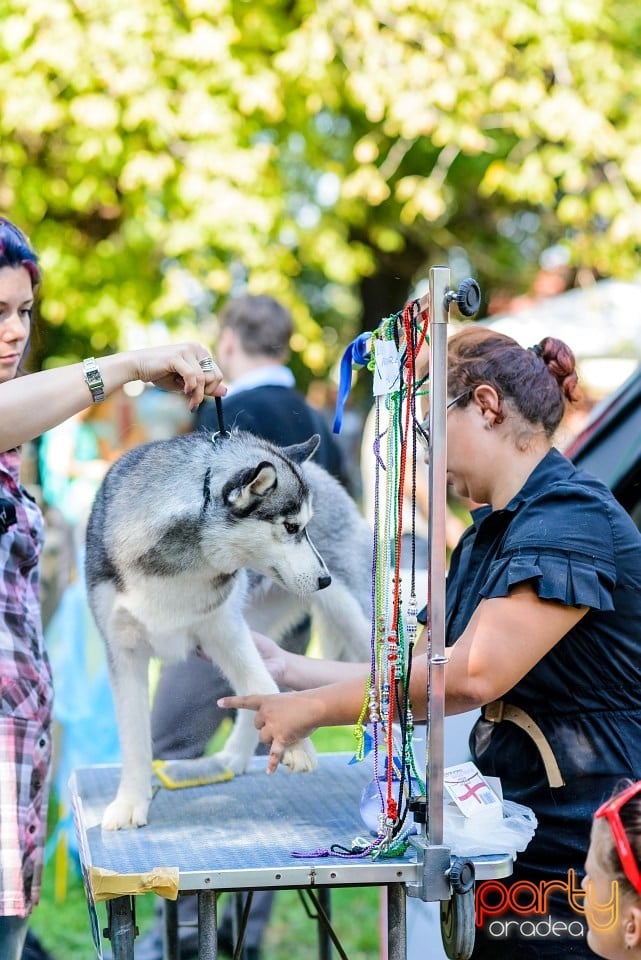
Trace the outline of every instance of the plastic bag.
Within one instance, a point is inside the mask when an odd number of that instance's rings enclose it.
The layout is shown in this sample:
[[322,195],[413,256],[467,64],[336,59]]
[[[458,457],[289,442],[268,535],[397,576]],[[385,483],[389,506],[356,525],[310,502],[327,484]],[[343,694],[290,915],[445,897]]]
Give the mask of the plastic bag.
[[503,799],[503,819],[489,823],[482,818],[475,819],[463,817],[454,804],[446,803],[444,808],[443,829],[443,842],[454,855],[471,857],[495,854],[508,854],[514,857],[526,848],[534,835],[537,825],[537,819],[531,809],[518,803]]

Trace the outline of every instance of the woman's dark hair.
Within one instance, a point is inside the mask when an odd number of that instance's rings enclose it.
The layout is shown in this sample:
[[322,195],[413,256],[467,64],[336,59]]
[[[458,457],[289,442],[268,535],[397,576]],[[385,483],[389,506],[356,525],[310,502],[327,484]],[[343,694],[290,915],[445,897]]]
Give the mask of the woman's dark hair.
[[[16,269],[23,266],[29,274],[33,292],[38,287],[41,277],[36,254],[31,247],[27,239],[20,229],[7,219],[0,216],[0,268],[8,267]],[[27,340],[18,369],[19,375],[24,372],[23,364],[29,350],[30,340]],[[32,331],[30,329],[29,338]]]
[[0,268],[9,267],[16,268],[22,266],[26,269],[30,276],[32,284],[32,288],[36,288],[40,281],[40,273],[37,256],[33,250],[24,234],[15,225],[5,218],[0,217]]
[[[562,419],[567,401],[577,401],[579,396],[574,354],[563,341],[548,337],[532,348],[525,349],[510,337],[487,328],[474,325],[464,329],[451,337],[448,344],[448,392],[453,397],[486,383],[495,388],[500,398],[509,401],[527,423],[542,426],[547,437],[552,437]],[[461,400],[460,405],[464,407],[470,398]]]

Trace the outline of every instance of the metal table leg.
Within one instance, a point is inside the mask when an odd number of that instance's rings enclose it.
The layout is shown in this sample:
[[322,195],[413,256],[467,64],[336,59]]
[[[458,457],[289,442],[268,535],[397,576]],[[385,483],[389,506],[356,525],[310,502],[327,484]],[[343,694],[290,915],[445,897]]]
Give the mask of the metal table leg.
[[217,960],[218,953],[217,936],[217,893],[213,891],[199,891],[198,896],[198,928],[199,960]]
[[163,906],[163,917],[164,921],[163,934],[163,960],[180,960],[178,930],[178,901],[173,901],[165,900]]
[[399,883],[387,885],[388,939],[388,960],[406,960],[407,950],[406,923],[406,893],[404,884]]
[[[318,924],[318,934],[319,960],[331,960],[332,954],[332,946],[330,937],[328,936],[326,927],[322,924]],[[328,920],[331,922],[331,889],[328,887],[321,887],[318,892],[318,896],[319,902]]]
[[107,934],[110,940],[114,960],[134,960],[135,923],[131,897],[124,896],[110,900],[107,905],[108,927]]
[[254,891],[250,890],[245,892],[237,892],[231,895],[233,899],[232,922],[232,942],[234,946],[233,960],[245,960],[247,953],[247,947],[245,943],[250,912],[252,907]]

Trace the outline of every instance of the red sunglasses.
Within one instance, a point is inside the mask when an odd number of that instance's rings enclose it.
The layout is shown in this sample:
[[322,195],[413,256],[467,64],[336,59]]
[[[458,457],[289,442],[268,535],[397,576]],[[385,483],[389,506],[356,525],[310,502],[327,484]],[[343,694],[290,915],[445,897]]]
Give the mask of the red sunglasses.
[[594,814],[595,819],[605,817],[609,824],[615,843],[619,859],[623,868],[625,875],[635,890],[641,895],[641,872],[620,817],[620,811],[626,803],[641,792],[641,781],[638,781],[627,788],[600,806]]

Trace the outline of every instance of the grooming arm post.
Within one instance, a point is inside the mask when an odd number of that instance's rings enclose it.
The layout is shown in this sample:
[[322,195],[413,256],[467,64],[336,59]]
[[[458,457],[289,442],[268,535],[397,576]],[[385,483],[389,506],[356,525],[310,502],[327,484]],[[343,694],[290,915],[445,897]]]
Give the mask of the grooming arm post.
[[430,845],[441,845],[443,837],[444,702],[445,628],[446,527],[447,492],[446,465],[447,345],[447,328],[449,317],[450,268],[437,266],[430,269],[429,281],[432,310],[430,336],[430,360],[429,461],[428,494],[429,502],[428,526],[429,552],[428,556],[429,648],[427,705],[428,717],[428,759],[427,770],[428,798],[427,837]]

